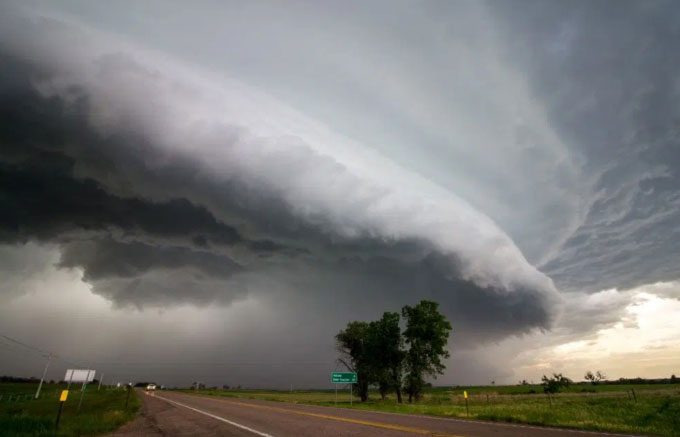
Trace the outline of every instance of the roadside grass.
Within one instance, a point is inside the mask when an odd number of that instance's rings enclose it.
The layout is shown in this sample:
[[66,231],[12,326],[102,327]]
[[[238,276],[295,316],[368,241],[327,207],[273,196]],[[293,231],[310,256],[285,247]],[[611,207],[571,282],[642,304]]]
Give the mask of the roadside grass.
[[[347,390],[339,391],[337,407],[407,414],[418,414],[469,419],[509,422],[607,432],[669,436],[680,436],[680,385],[607,385],[587,386],[579,384],[550,398],[538,390],[541,386],[503,386],[452,388],[434,388],[427,391],[420,402],[397,404],[392,394],[383,402],[377,393],[371,393],[371,400],[362,404],[355,398],[351,407]],[[327,406],[335,406],[335,392],[331,390],[305,391],[231,390],[184,390],[184,392],[226,397],[245,398]],[[463,390],[468,390],[469,416],[467,415]],[[635,389],[635,398],[628,392]],[[534,388],[536,394],[529,391]]]
[[128,407],[125,411],[126,390],[122,389],[102,389],[98,392],[96,386],[89,386],[85,392],[81,409],[78,415],[77,409],[81,394],[79,385],[72,385],[68,398],[64,405],[59,428],[59,433],[55,435],[55,422],[59,406],[59,393],[67,387],[54,384],[43,384],[40,399],[36,400],[31,396],[37,388],[36,384],[28,384],[0,383],[0,436],[69,436],[94,435],[112,431],[136,416],[140,403],[135,393],[131,393]]

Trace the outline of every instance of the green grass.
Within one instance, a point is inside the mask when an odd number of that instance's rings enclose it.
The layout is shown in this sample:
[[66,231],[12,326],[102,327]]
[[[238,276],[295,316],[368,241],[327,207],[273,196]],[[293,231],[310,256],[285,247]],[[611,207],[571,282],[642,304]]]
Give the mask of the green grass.
[[89,386],[85,392],[81,409],[79,415],[77,409],[80,397],[80,386],[72,386],[67,400],[64,405],[58,434],[55,434],[55,422],[59,405],[58,394],[66,387],[55,384],[47,384],[43,386],[40,399],[36,400],[26,394],[35,394],[36,384],[1,383],[0,388],[0,436],[65,436],[94,435],[112,431],[133,418],[139,409],[140,403],[135,394],[131,393],[128,409],[125,409],[126,392],[121,389],[117,390],[113,389],[97,391],[96,386]]
[[[376,393],[371,393],[371,400],[362,404],[355,399],[351,408],[410,414],[417,414],[485,420],[511,422],[599,431],[669,436],[680,436],[680,385],[667,385],[575,385],[549,399],[539,386],[500,386],[456,388],[435,388],[427,391],[421,401],[413,404],[397,404],[393,395],[383,402]],[[335,404],[335,394],[333,390],[304,391],[226,390],[200,390],[201,394],[331,406]],[[338,392],[338,407],[350,408],[348,390]],[[469,417],[466,412],[463,390],[468,390]],[[637,402],[626,392],[635,389]],[[532,389],[538,393],[529,393]]]

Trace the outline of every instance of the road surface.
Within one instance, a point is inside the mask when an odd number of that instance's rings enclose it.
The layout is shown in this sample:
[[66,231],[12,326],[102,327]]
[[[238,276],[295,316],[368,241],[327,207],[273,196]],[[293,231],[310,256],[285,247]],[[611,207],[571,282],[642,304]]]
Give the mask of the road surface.
[[346,409],[243,399],[203,396],[164,391],[150,394],[140,392],[143,404],[142,413],[139,418],[124,426],[112,435],[119,437],[148,436],[197,436],[281,437],[366,436],[409,437],[420,436],[455,437],[521,436],[582,437],[613,436],[613,434],[546,428],[521,425],[363,411]]

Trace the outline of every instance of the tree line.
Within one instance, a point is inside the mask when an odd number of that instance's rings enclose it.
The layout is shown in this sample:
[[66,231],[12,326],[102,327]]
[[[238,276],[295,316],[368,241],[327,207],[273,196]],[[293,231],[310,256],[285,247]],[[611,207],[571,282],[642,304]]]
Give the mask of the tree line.
[[448,340],[452,327],[446,317],[440,313],[436,301],[422,300],[416,305],[403,307],[401,311],[405,328],[402,333],[400,315],[396,312],[385,312],[379,320],[367,322],[361,321],[352,321],[335,336],[338,351],[341,355],[339,361],[350,370],[357,373],[358,381],[356,385],[359,397],[363,402],[369,399],[369,387],[376,386],[383,400],[389,392],[395,392],[399,403],[402,403],[402,393],[406,392],[409,402],[420,399],[427,377],[436,378],[446,368],[442,361],[450,356],[447,347]]
[[[680,383],[680,379],[674,374],[669,378],[644,379],[639,377],[634,379],[621,378],[617,380],[609,381],[604,373],[599,370],[595,372],[588,370],[584,375],[585,382],[595,385],[602,384],[610,385],[614,384],[618,385],[625,384],[673,384]],[[574,384],[574,381],[560,373],[554,373],[550,377],[543,375],[541,382],[544,392],[552,394],[559,392],[562,389]],[[519,385],[527,385],[526,380],[522,380]]]

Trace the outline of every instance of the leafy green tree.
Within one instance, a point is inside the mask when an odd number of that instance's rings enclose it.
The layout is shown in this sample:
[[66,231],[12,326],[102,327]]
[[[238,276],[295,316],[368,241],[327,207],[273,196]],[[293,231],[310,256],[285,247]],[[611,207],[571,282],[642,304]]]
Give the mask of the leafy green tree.
[[399,325],[400,317],[398,313],[392,312],[385,312],[380,320],[371,322],[368,330],[371,373],[378,385],[379,391],[384,401],[387,393],[393,390],[396,392],[398,403],[402,402],[401,384],[403,363],[405,354],[403,350],[403,341]]
[[566,388],[573,382],[568,378],[564,376],[560,373],[553,373],[553,377],[548,377],[545,375],[543,375],[542,380],[542,385],[545,393],[553,394],[559,392],[562,388]]
[[409,346],[405,359],[406,372],[405,383],[405,388],[409,396],[409,403],[420,398],[426,375],[435,378],[438,374],[442,374],[445,367],[441,360],[450,357],[448,350],[446,349],[449,335],[452,328],[446,317],[438,311],[438,303],[431,301],[423,300],[415,306],[406,306],[402,308],[402,314],[406,321],[406,328],[404,332],[405,341]]
[[348,370],[356,372],[358,380],[356,386],[359,397],[363,401],[368,400],[368,388],[374,378],[373,377],[371,357],[369,351],[369,324],[365,322],[354,321],[349,323],[345,329],[340,331],[336,336],[336,347],[341,356],[339,360]]

